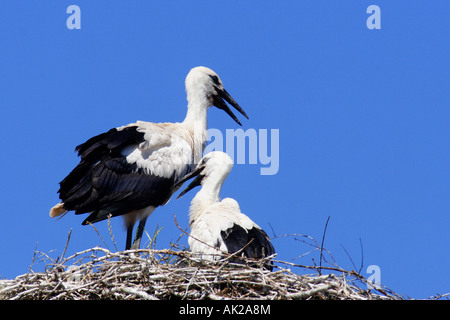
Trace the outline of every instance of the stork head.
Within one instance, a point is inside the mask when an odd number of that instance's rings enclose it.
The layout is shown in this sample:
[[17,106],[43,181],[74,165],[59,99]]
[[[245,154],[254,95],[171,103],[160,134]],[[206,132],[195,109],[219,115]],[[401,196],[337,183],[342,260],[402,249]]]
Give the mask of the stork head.
[[240,122],[230,109],[226,102],[227,102],[248,119],[247,115],[244,111],[225,89],[219,76],[212,70],[205,67],[200,66],[191,69],[186,78],[185,83],[188,102],[191,104],[195,104],[196,102],[207,101],[208,107],[214,106],[225,111],[230,117],[240,125]]
[[198,164],[195,170],[183,177],[177,184],[178,187],[186,181],[194,177],[195,178],[184,191],[181,192],[177,198],[179,198],[195,187],[200,185],[204,186],[207,184],[212,188],[216,188],[220,189],[224,181],[232,169],[233,163],[232,159],[226,153],[219,151],[214,151],[205,155]]

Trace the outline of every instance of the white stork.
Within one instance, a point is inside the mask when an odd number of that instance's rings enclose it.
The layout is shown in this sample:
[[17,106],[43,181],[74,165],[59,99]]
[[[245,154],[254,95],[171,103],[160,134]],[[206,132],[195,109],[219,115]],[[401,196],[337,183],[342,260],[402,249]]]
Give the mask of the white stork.
[[[200,254],[201,258],[208,260],[218,260],[221,252],[235,253],[242,249],[241,256],[258,259],[273,255],[275,251],[266,232],[262,229],[247,216],[241,212],[238,202],[230,198],[220,199],[220,192],[224,181],[227,177],[233,165],[231,158],[225,153],[218,151],[213,151],[204,156],[195,170],[185,176],[179,183],[183,182],[191,178],[196,177],[184,191],[180,193],[179,198],[194,187],[201,185],[201,189],[196,195],[191,202],[189,214],[189,221],[190,231],[188,241],[191,252]],[[272,266],[265,266],[271,270]]]
[[[73,210],[76,214],[91,213],[81,224],[94,223],[111,217],[123,215],[127,230],[126,249],[139,248],[146,220],[156,207],[166,204],[176,190],[174,186],[185,175],[193,170],[201,158],[207,137],[207,111],[209,107],[215,106],[225,111],[240,125],[242,125],[225,102],[226,101],[248,119],[247,115],[234,99],[226,91],[218,75],[207,67],[197,67],[190,70],[185,80],[185,84],[188,104],[186,117],[182,123],[155,123],[140,121],[110,130],[94,137],[75,148],[81,158],[80,162],[66,178],[60,182],[59,196],[61,201],[50,210],[50,217],[56,217]],[[133,244],[131,245],[133,228],[137,220],[140,221]]]

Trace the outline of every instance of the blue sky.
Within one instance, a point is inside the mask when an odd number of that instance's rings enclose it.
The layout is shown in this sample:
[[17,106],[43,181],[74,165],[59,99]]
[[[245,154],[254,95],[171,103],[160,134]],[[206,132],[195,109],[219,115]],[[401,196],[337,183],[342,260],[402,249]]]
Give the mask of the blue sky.
[[[279,171],[274,175],[260,175],[261,163],[235,165],[222,190],[222,196],[238,199],[242,210],[271,235],[304,234],[321,241],[326,219],[330,217],[324,244],[341,268],[354,269],[348,254],[358,270],[363,259],[362,275],[370,264],[380,266],[382,284],[405,296],[424,298],[449,292],[450,244],[449,228],[450,154],[450,81],[448,1],[226,1],[47,1],[0,2],[0,96],[1,176],[0,277],[11,278],[28,271],[35,248],[55,258],[62,253],[70,228],[72,232],[67,255],[105,243],[90,226],[80,226],[84,216],[69,214],[59,220],[50,219],[47,212],[58,200],[58,184],[79,161],[73,148],[92,136],[114,127],[142,120],[160,122],[184,120],[186,108],[184,79],[190,68],[200,65],[210,67],[220,75],[226,88],[249,115],[249,121],[240,116],[244,129],[278,129],[280,134]],[[189,203],[194,193],[189,194],[156,210],[147,222],[147,232],[152,234],[157,225],[163,228],[157,239],[156,248],[167,248],[181,233],[174,223],[174,214],[181,226],[186,227]],[[280,260],[290,261],[311,248],[291,236],[272,240]],[[208,113],[208,126],[224,131],[238,127],[223,111],[213,108]],[[67,6],[77,4],[81,10],[81,31],[66,28]],[[368,30],[366,8],[372,4],[381,7],[381,30]],[[114,218],[112,226],[118,249],[123,249],[126,237],[121,218]],[[106,223],[98,223],[97,227],[108,247],[113,250]],[[319,258],[316,252],[292,261],[311,265]],[[41,264],[33,268],[40,272]],[[180,243],[187,245],[185,236]]]

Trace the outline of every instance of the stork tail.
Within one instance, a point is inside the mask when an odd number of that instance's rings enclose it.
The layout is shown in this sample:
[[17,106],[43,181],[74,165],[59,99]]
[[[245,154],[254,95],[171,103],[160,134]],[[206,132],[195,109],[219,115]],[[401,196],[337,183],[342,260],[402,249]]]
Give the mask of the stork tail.
[[51,208],[49,215],[53,218],[64,214],[68,212],[64,207],[64,204],[61,202]]

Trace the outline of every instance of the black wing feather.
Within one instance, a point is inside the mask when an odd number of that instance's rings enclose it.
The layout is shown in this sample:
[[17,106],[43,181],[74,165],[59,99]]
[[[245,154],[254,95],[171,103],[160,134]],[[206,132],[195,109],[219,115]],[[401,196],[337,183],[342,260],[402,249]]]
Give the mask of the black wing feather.
[[[248,258],[260,259],[271,255],[275,253],[275,250],[271,242],[269,237],[264,230],[254,227],[248,231],[235,223],[231,228],[221,232],[221,236],[226,246],[229,253],[234,253],[244,248],[243,255]],[[272,270],[272,266],[267,266],[268,270]]]
[[92,223],[106,219],[110,215],[115,216],[124,214],[134,210],[141,209],[151,205],[156,207],[165,203],[172,195],[171,188],[176,177],[166,178],[160,177],[149,174],[138,168],[135,164],[127,162],[121,151],[124,147],[144,142],[144,133],[137,131],[137,126],[131,126],[120,130],[112,129],[90,139],[75,148],[81,158],[80,162],[65,179],[61,180],[59,194],[66,210],[73,210],[77,214],[92,212],[83,224]]

